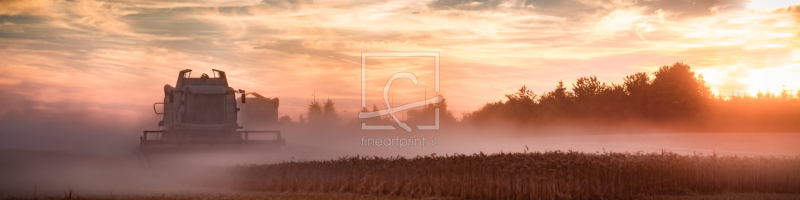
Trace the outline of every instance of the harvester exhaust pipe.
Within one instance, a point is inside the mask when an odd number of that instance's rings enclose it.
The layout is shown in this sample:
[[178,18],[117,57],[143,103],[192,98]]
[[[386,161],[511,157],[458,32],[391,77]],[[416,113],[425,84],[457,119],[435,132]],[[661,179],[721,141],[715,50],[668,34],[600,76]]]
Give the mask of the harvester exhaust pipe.
[[241,100],[243,104],[246,103],[246,95],[245,90],[239,89],[238,92],[241,93]]

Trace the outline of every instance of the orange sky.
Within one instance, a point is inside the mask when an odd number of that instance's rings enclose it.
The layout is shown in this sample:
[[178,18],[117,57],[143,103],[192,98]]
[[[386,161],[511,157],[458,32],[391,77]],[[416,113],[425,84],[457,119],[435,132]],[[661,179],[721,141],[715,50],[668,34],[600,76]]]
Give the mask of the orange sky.
[[[161,100],[163,84],[174,84],[179,69],[195,69],[195,76],[218,69],[228,72],[232,87],[281,98],[281,115],[288,115],[296,120],[316,93],[318,99],[332,98],[344,117],[352,118],[360,108],[360,53],[367,51],[433,51],[441,53],[441,92],[456,115],[476,109],[487,102],[501,100],[524,84],[539,94],[553,89],[560,79],[570,86],[578,77],[596,75],[602,81],[620,83],[625,75],[642,71],[651,72],[661,65],[684,62],[703,75],[715,93],[752,92],[760,90],[800,89],[800,61],[799,38],[800,1],[758,1],[736,0],[702,1],[588,1],[584,0],[502,1],[476,1],[448,0],[426,1],[259,1],[244,0],[224,1],[160,1],[140,0],[94,1],[11,0],[0,3],[0,115],[18,109],[32,109],[50,112],[73,111],[102,112],[112,116],[132,119],[152,116],[147,107]],[[408,71],[419,75],[420,85],[414,86],[407,80],[396,81],[393,91],[395,105],[432,96],[432,77],[425,70],[431,69],[432,59],[385,59],[372,66],[368,82],[370,105],[382,107],[379,90],[392,73]],[[32,103],[22,104],[8,96],[16,96]]]

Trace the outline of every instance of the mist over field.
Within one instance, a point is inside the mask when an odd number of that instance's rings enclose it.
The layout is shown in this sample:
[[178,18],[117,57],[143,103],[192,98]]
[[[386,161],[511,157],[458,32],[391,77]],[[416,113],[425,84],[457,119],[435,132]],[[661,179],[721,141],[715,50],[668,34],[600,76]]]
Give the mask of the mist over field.
[[[800,134],[791,132],[785,133],[677,133],[644,126],[562,126],[528,130],[505,126],[486,126],[478,128],[448,127],[443,125],[439,131],[364,131],[350,128],[332,129],[318,129],[298,127],[285,127],[282,133],[288,144],[277,151],[224,151],[182,152],[150,157],[145,168],[133,152],[138,146],[138,131],[152,127],[144,126],[124,134],[106,134],[109,129],[83,124],[73,124],[68,127],[81,127],[80,132],[73,130],[32,126],[23,132],[3,132],[4,149],[0,153],[0,174],[4,177],[0,182],[3,195],[32,196],[35,189],[39,196],[61,195],[66,191],[72,191],[82,195],[133,194],[192,194],[236,191],[223,185],[231,180],[226,167],[250,164],[266,164],[296,161],[328,160],[348,156],[404,157],[409,158],[420,156],[484,153],[550,151],[615,152],[656,152],[667,151],[685,155],[704,154],[751,156],[794,156],[800,154]],[[440,141],[440,146],[400,146],[396,143],[391,146],[365,146],[361,138],[382,139],[407,138],[412,137]],[[21,126],[26,123],[36,123],[19,120],[14,124],[3,124],[4,128]]]

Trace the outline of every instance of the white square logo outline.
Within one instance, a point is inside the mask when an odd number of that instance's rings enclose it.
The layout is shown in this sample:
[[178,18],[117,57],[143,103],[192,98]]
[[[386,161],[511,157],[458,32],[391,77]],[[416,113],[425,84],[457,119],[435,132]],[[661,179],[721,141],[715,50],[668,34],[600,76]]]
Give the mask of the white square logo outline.
[[[361,55],[361,107],[366,109],[366,57],[434,57],[435,61],[434,75],[435,77],[435,85],[434,89],[436,94],[439,94],[439,68],[440,52],[362,52]],[[419,102],[415,102],[398,107],[399,109],[395,110],[387,105],[388,109],[370,113],[359,112],[359,118],[367,118],[378,117],[389,114],[393,117],[398,124],[409,132],[411,132],[410,126],[409,127],[394,116],[394,112],[398,112],[404,110],[427,105],[430,104],[442,102],[442,98],[437,95],[433,98]],[[416,78],[412,73],[399,72],[392,77],[384,88],[387,92],[392,82],[396,76],[401,75],[399,78],[406,78],[411,79],[416,86],[417,82]],[[382,125],[370,126],[362,122],[362,130],[397,130],[393,125]],[[417,126],[418,129],[423,130],[438,130],[440,125],[439,114],[439,108],[435,108],[435,125],[431,126]]]

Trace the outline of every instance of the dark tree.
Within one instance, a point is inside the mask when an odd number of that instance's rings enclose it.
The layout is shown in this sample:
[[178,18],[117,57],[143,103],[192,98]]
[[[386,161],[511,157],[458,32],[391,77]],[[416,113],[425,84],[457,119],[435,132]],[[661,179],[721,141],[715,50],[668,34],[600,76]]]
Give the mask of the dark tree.
[[644,116],[647,112],[646,107],[648,99],[650,88],[650,79],[648,75],[644,72],[640,72],[632,75],[630,75],[624,78],[624,84],[625,92],[628,98],[627,103],[628,103],[627,108],[628,113],[637,116]]
[[323,110],[322,115],[324,119],[327,123],[337,123],[339,120],[339,116],[334,106],[335,103],[331,100],[327,99],[323,106]]
[[[689,119],[698,115],[702,112],[708,102],[714,98],[701,76],[696,76],[689,66],[682,63],[676,63],[670,66],[664,66],[654,73],[655,78],[651,79],[646,73],[638,73],[625,77],[622,84],[605,83],[598,80],[596,76],[578,78],[569,92],[560,81],[554,90],[545,93],[538,97],[524,85],[516,93],[505,95],[508,100],[488,103],[476,111],[464,115],[463,121],[469,123],[484,123],[493,119],[523,123],[545,123],[553,121],[576,120],[584,121],[589,120],[608,122],[630,119],[663,120],[671,119]],[[767,93],[758,95],[759,98],[771,98]],[[783,96],[788,96],[789,92],[784,91]]]
[[317,123],[321,120],[322,116],[322,108],[319,103],[318,101],[314,100],[309,105],[307,111],[307,116],[309,123]]
[[672,119],[680,117],[689,117],[696,116],[710,97],[710,89],[706,86],[702,76],[696,78],[694,73],[689,66],[682,63],[676,63],[671,66],[662,66],[659,70],[654,73],[655,78],[653,79],[650,90],[650,95],[647,101],[649,104],[647,109],[651,117],[658,119]]
[[433,125],[435,121],[435,114],[437,107],[439,110],[439,116],[440,124],[452,124],[456,122],[454,115],[448,110],[447,105],[447,100],[443,98],[442,102],[434,104],[430,104],[418,109],[408,111],[408,122],[413,124],[420,125]]

